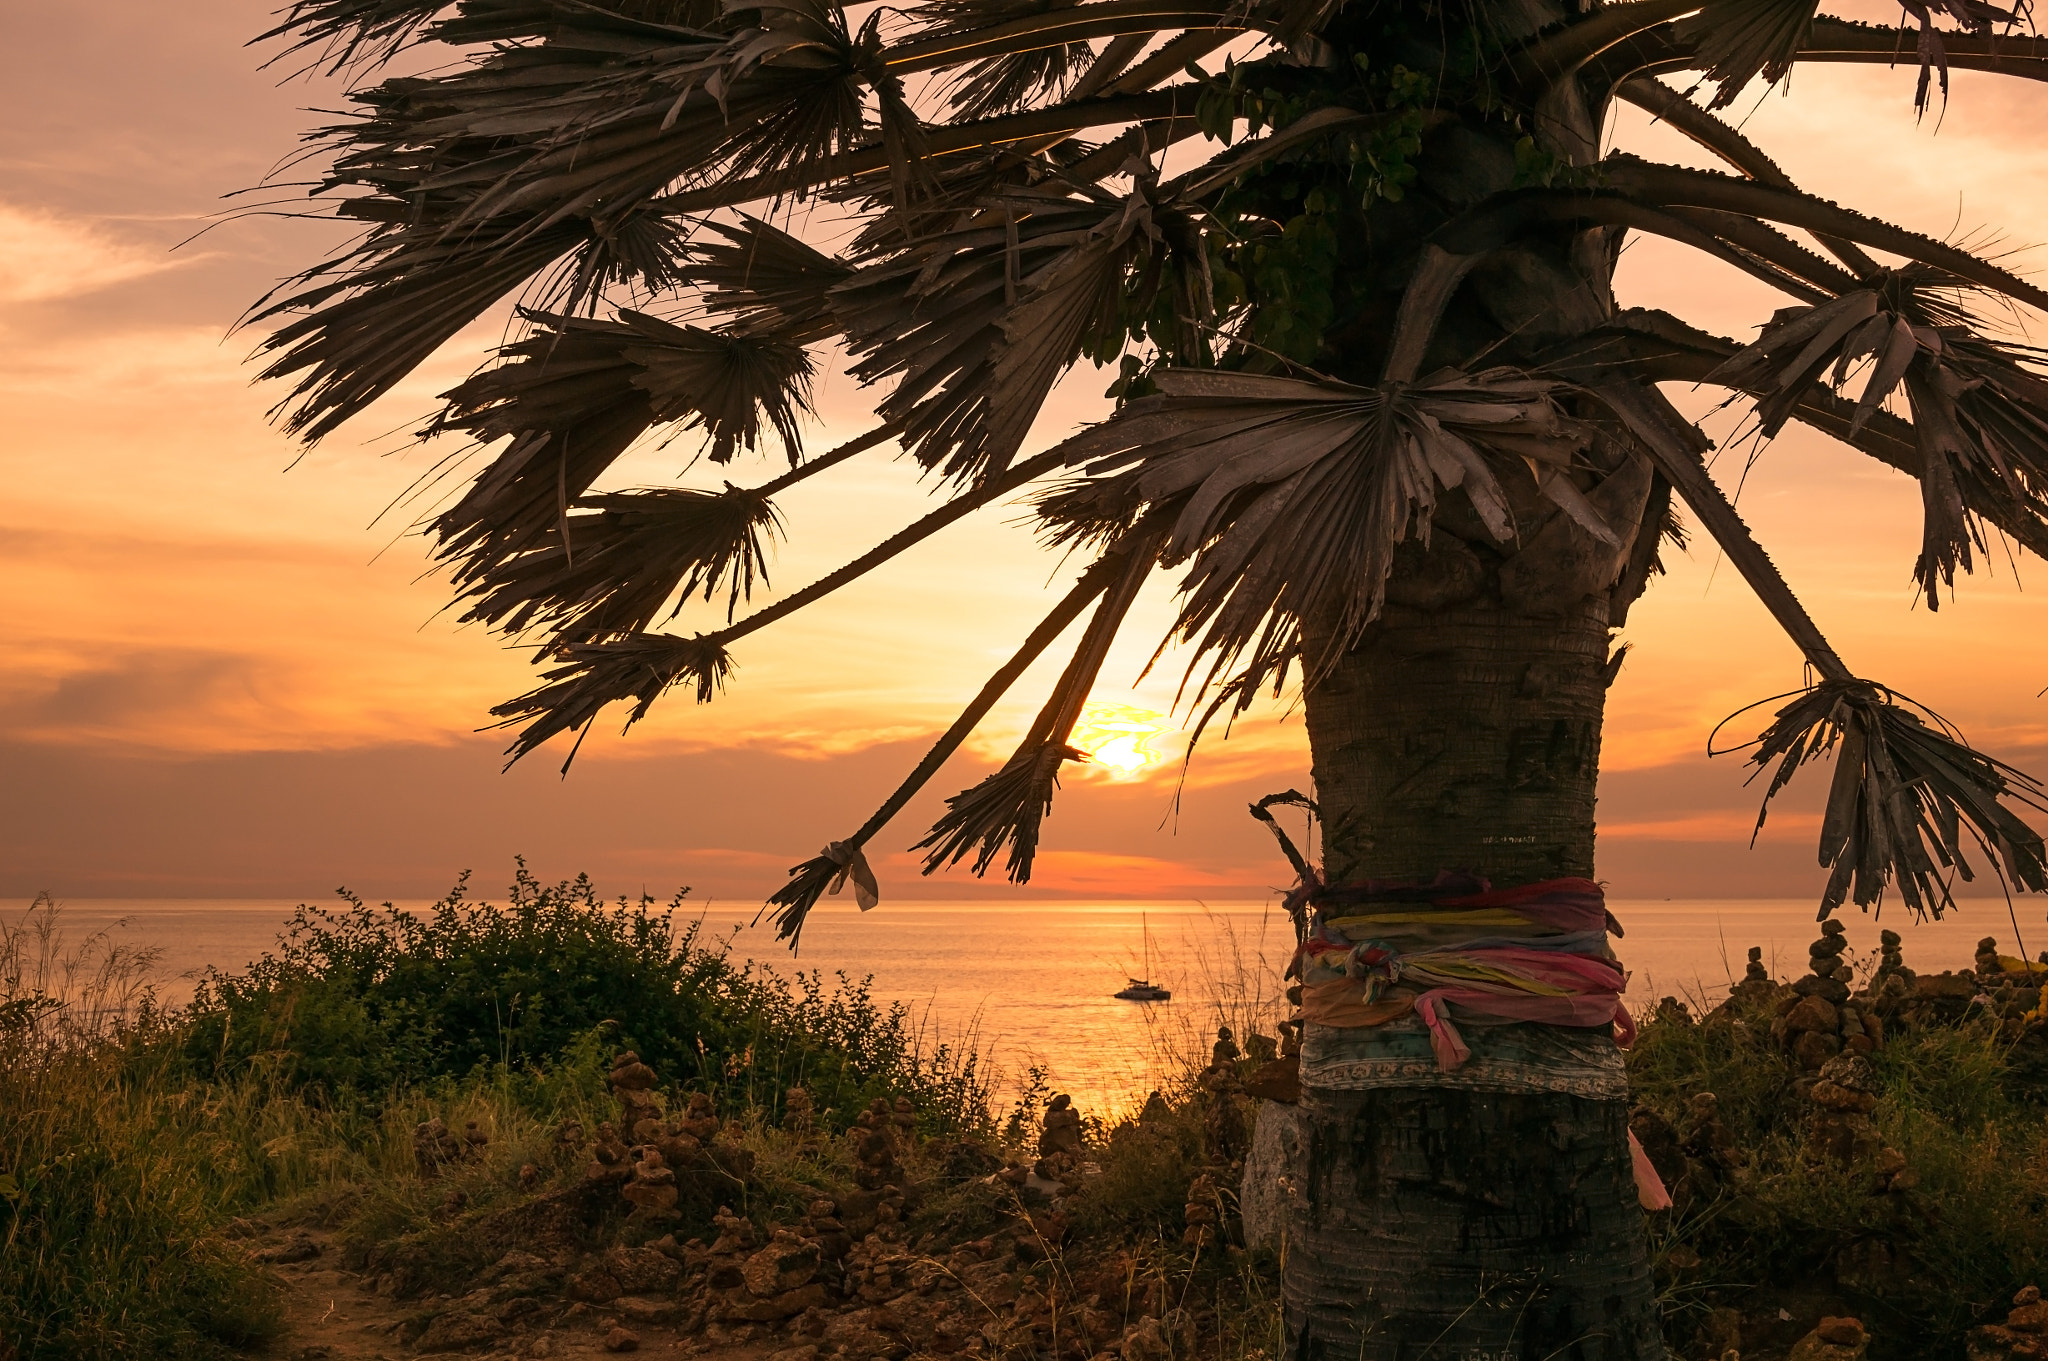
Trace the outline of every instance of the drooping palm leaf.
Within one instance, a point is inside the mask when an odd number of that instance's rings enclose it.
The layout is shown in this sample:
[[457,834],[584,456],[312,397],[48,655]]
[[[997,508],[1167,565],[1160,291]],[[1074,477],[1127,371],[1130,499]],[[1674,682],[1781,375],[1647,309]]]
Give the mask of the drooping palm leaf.
[[925,875],[955,864],[973,852],[972,872],[980,876],[1007,846],[1006,874],[1012,882],[1025,883],[1030,878],[1043,817],[1049,812],[1060,769],[1068,760],[1088,760],[1089,755],[1071,745],[1071,737],[1117,632],[1157,560],[1158,533],[1141,526],[1112,558],[1117,568],[1067,667],[1014,754],[1000,770],[948,800],[948,810],[914,849],[926,850]]
[[1819,863],[1831,871],[1818,914],[1824,920],[1847,899],[1869,909],[1893,884],[1915,917],[1938,916],[1952,903],[1950,876],[1975,879],[1964,838],[1979,846],[2008,887],[2048,892],[2042,839],[2008,803],[2048,813],[2048,793],[2034,778],[1969,748],[1947,724],[1878,683],[1857,679],[1823,680],[1786,703],[1755,742],[1750,763],[1773,771],[1756,827],[1761,831],[1770,800],[1810,761],[1832,754],[1834,771],[1819,840]]
[[595,641],[648,630],[672,598],[678,608],[695,595],[708,601],[724,590],[729,618],[741,600],[751,596],[756,579],[767,585],[766,546],[783,528],[771,503],[755,489],[729,486],[721,492],[680,489],[653,489],[589,496],[526,549],[477,563],[458,577],[459,586],[475,601],[461,618],[516,633],[540,626],[560,640]]
[[372,65],[381,64],[412,43],[439,12],[448,7],[448,0],[293,0],[282,12],[282,20],[255,40],[259,43],[286,36],[293,39],[286,53],[319,49],[313,64],[325,66],[329,74],[337,74],[360,63]]
[[1868,374],[1855,401],[1849,435],[1857,435],[1894,392],[1905,392],[1920,452],[1925,532],[1914,576],[1931,608],[1939,608],[1939,587],[1972,567],[1972,547],[1982,548],[1982,538],[1965,498],[1965,487],[1995,489],[2008,501],[2048,514],[2048,381],[2035,371],[2045,358],[2037,348],[1995,342],[1979,335],[1959,280],[1925,265],[1910,265],[1874,276],[1826,305],[1781,310],[1754,343],[1711,372],[1707,379],[1766,394],[1757,406],[1761,429],[1770,436],[1817,390],[1841,390],[1858,361],[1868,361]]
[[508,767],[565,730],[579,734],[561,768],[566,772],[597,714],[614,701],[634,700],[625,728],[643,719],[656,700],[674,685],[691,685],[698,703],[708,703],[724,684],[733,662],[724,646],[713,638],[639,634],[604,642],[566,644],[548,653],[561,664],[543,673],[542,683],[528,693],[491,708],[499,727],[523,726],[508,749]]
[[708,220],[702,227],[723,240],[696,239],[685,272],[689,282],[703,289],[700,300],[708,310],[730,317],[734,329],[743,334],[771,336],[791,344],[809,344],[835,337],[841,329],[830,308],[830,289],[851,276],[854,268],[760,219],[745,216],[737,226]]
[[1050,614],[1034,629],[1014,656],[989,679],[980,692],[880,808],[850,838],[827,847],[820,855],[790,869],[791,880],[767,900],[780,938],[796,943],[808,913],[826,891],[838,892],[851,859],[925,786],[1021,675],[1095,599],[1111,588],[1124,574],[1126,554],[1115,551],[1092,564]]
[[[905,445],[921,462],[965,482],[997,475],[1008,467],[1057,377],[1085,351],[1121,349],[1125,276],[1137,258],[1152,251],[1197,248],[1199,239],[1184,208],[1156,201],[1143,180],[1127,195],[1055,184],[1000,190],[975,220],[859,271],[831,294],[858,360],[851,372],[864,383],[900,375],[895,388],[877,409],[906,430]],[[1198,277],[1202,257],[1192,254],[1184,280]],[[1207,298],[1190,287],[1187,308]]]
[[616,322],[533,313],[540,330],[500,351],[505,360],[451,391],[433,429],[461,429],[483,442],[512,439],[461,500],[433,522],[444,556],[468,555],[469,564],[456,580],[465,589],[474,588],[502,558],[559,543],[560,523],[570,508],[635,440],[657,424],[671,423],[681,430],[704,429],[713,461],[728,462],[739,448],[756,449],[766,428],[775,429],[792,464],[800,458],[800,418],[808,410],[811,364],[802,349],[778,340],[714,333],[623,310]]
[[[1093,61],[1094,49],[1087,42],[1070,42],[987,58],[970,64],[951,79],[947,93],[948,105],[957,116],[975,119],[1008,112],[1058,94]],[[1014,18],[1074,7],[1078,0],[929,0],[912,11],[912,18],[921,22],[920,37],[972,32]]]

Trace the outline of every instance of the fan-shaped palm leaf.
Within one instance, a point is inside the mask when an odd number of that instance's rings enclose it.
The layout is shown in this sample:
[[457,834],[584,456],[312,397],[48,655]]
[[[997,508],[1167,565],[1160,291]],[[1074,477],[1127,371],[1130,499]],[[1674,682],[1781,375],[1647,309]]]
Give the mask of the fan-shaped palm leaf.
[[593,641],[647,630],[672,598],[677,607],[699,593],[706,601],[725,590],[728,616],[752,591],[757,577],[767,585],[766,545],[782,528],[770,501],[756,489],[729,486],[721,492],[680,489],[655,489],[590,496],[527,549],[472,564],[457,581],[474,602],[462,618],[518,633],[535,626],[548,628],[558,640]]
[[472,561],[457,582],[472,587],[503,556],[536,550],[549,541],[572,504],[641,435],[658,423],[705,429],[714,462],[728,462],[738,448],[756,449],[766,426],[775,428],[793,465],[800,456],[800,414],[807,411],[811,364],[801,349],[777,340],[713,333],[624,310],[616,322],[533,314],[542,329],[501,351],[506,361],[452,389],[433,429],[462,429],[484,443],[509,436],[512,441],[479,476],[467,495],[433,522],[445,557],[466,553]]
[[1316,677],[1349,648],[1380,610],[1395,547],[1410,536],[1425,539],[1439,491],[1461,487],[1495,539],[1508,542],[1517,533],[1502,476],[1527,477],[1592,534],[1618,547],[1619,541],[1571,478],[1574,455],[1591,438],[1591,429],[1561,412],[1555,383],[1502,369],[1469,376],[1447,370],[1421,383],[1368,389],[1333,382],[1190,370],[1166,370],[1153,375],[1161,393],[1130,403],[1112,419],[1055,450],[1086,469],[1090,482],[1061,489],[1040,503],[1053,534],[1093,535],[1145,505],[1171,517],[1162,562],[1191,562],[1175,632],[1213,657],[1210,680],[1242,659],[1243,694],[1301,653],[1304,627],[1321,633],[1320,651],[1306,662]]

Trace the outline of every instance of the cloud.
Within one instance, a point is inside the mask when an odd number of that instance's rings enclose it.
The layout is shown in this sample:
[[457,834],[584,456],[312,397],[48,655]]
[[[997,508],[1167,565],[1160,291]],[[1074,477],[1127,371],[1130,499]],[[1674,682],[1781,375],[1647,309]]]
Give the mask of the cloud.
[[174,258],[162,250],[138,247],[117,239],[91,219],[0,203],[0,303],[27,303],[75,297],[182,266],[198,256]]

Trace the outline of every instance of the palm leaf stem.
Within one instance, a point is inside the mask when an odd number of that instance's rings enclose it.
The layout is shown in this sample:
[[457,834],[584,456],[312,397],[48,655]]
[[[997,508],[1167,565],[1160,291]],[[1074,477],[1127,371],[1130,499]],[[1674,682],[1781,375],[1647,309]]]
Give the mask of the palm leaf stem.
[[[1053,136],[1063,137],[1094,126],[1193,118],[1199,91],[1191,85],[1159,91],[1067,103],[1047,109],[931,129],[926,135],[927,155],[937,156]],[[668,214],[697,213],[800,192],[818,185],[886,168],[890,162],[887,149],[878,142],[854,148],[834,159],[830,167],[796,167],[689,190],[656,200],[653,206]]]
[[[1548,353],[1538,364],[1536,370],[1587,386],[1611,382],[1620,374],[1651,382],[1726,382],[1709,377],[1744,347],[1738,342],[1695,329],[1670,314],[1650,309],[1632,309],[1620,315],[1617,325],[1576,338]],[[1791,415],[1796,419],[1915,479],[1921,476],[1926,460],[1911,422],[1887,412],[1868,413],[1859,427],[1855,402],[1817,388],[1804,393]],[[1966,507],[2035,555],[2048,561],[2048,520],[1969,482],[1961,488]],[[1738,389],[1760,399],[1770,394],[1764,390]]]
[[[1790,178],[1767,154],[1721,118],[1695,104],[1679,92],[1647,76],[1623,81],[1614,94],[1646,111],[1752,179],[1779,189],[1797,190]],[[1846,264],[1859,278],[1879,273],[1881,265],[1853,242],[1834,235],[1816,232],[1814,238]]]
[[1049,452],[1014,466],[1003,476],[957,497],[893,535],[864,554],[779,601],[705,638],[722,645],[737,640],[816,602],[975,511],[1062,465],[1065,456]]
[[1977,256],[1937,240],[1852,211],[1805,193],[1720,174],[1618,156],[1604,163],[1603,183],[1634,198],[1666,208],[1692,207],[1727,211],[1816,231],[1825,231],[1857,243],[1945,269],[1962,279],[2048,311],[2048,292]]
[[1854,678],[1712,477],[1701,457],[1703,438],[1694,426],[1684,420],[1655,389],[1632,383],[1615,383],[1589,389],[1599,400],[1620,417],[1747,582],[1777,622],[1823,679],[1842,681]]
[[899,428],[897,422],[885,422],[876,428],[825,453],[794,466],[778,477],[751,490],[754,495],[764,498],[772,497],[785,489],[882,443],[895,435]]
[[1570,25],[1534,39],[1511,54],[1506,61],[1507,72],[1521,88],[1524,95],[1530,97],[1575,75],[1586,63],[1616,45],[1700,8],[1700,0],[1636,0],[1607,6]]
[[[1038,625],[1011,658],[990,679],[894,792],[843,845],[856,849],[863,847],[922,789],[1029,667],[1120,575],[1124,554],[1110,553],[1085,570],[1072,589]],[[794,951],[807,914],[840,869],[839,862],[824,854],[791,869],[792,881],[768,899],[778,938],[788,940]]]

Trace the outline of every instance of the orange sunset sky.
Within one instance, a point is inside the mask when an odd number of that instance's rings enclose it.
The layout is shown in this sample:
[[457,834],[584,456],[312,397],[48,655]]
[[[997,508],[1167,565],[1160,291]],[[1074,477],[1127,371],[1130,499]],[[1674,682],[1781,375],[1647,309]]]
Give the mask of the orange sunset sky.
[[[262,216],[225,221],[183,247],[234,190],[255,184],[341,96],[332,82],[279,82],[242,43],[266,26],[268,0],[12,7],[0,53],[0,472],[0,633],[0,895],[317,897],[343,881],[369,896],[431,896],[467,866],[495,888],[519,853],[547,878],[588,869],[606,890],[759,901],[796,862],[859,825],[1070,579],[1006,509],[982,516],[739,648],[729,692],[703,708],[676,694],[625,738],[608,717],[563,781],[556,751],[500,775],[502,733],[475,733],[489,706],[529,686],[527,655],[437,613],[446,599],[398,497],[445,450],[409,448],[404,436],[502,332],[503,314],[471,330],[365,418],[301,458],[263,415],[282,392],[252,386],[251,335],[227,333],[243,306],[338,240],[329,224]],[[1981,747],[2037,772],[2048,767],[2048,565],[1994,551],[1937,615],[1915,605],[1909,575],[1918,540],[1917,490],[1909,480],[1817,435],[1790,431],[1749,466],[1739,504],[1851,666],[1939,708]],[[1739,758],[1705,759],[1706,734],[1727,712],[1798,684],[1798,656],[1710,547],[1695,546],[1637,607],[1624,638],[1635,646],[1611,694],[1601,804],[1600,871],[1617,897],[1817,895],[1811,802],[1785,804],[1750,851],[1754,804]],[[1806,189],[1934,235],[2014,252],[2006,262],[2039,279],[2048,261],[2048,87],[1959,72],[1946,113],[1915,124],[1910,69],[1802,68],[1788,96],[1745,97],[1745,126]],[[1162,759],[1134,775],[1070,767],[1030,894],[1216,900],[1261,897],[1285,872],[1245,802],[1308,778],[1300,719],[1275,707],[1204,743],[1174,816],[1177,737],[1152,740]],[[775,587],[790,590],[923,512],[932,497],[911,466],[880,450],[782,503],[790,533],[773,566]],[[1018,892],[957,874],[921,879],[907,853],[941,803],[1001,761],[1051,681],[1049,662],[871,849],[886,899]],[[1743,337],[1776,306],[1761,285],[1661,242],[1637,240],[1624,259],[1622,297]],[[1167,618],[1172,581],[1161,575],[1105,671],[1096,699],[1158,715],[1172,708],[1173,657],[1131,688]],[[606,485],[757,480],[773,467],[691,468],[688,440],[635,454]],[[1083,368],[1049,406],[1033,439],[1040,447],[1104,412],[1105,375]],[[865,429],[871,395],[835,371],[821,386],[816,452]],[[1690,146],[1625,110],[1614,139],[1646,155],[1706,164]],[[1715,470],[1732,488],[1752,450],[1728,444]],[[1706,411],[1719,394],[1677,392],[1689,410]]]

